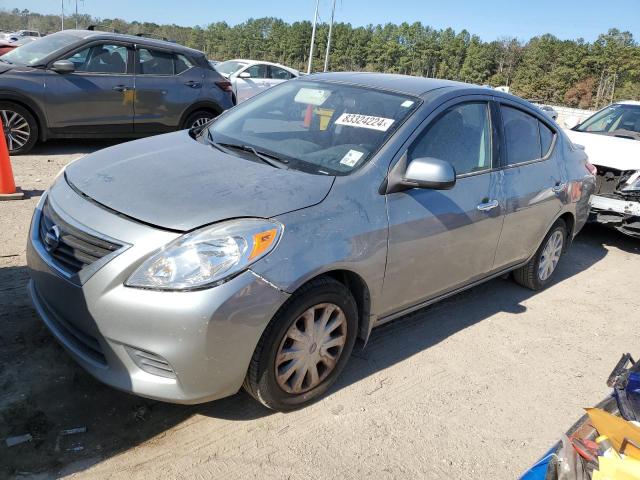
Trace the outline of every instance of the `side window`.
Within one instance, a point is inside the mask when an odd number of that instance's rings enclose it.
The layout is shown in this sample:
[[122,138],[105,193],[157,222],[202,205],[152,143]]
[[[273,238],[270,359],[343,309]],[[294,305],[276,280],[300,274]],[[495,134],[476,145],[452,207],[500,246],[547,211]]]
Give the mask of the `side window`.
[[101,44],[90,47],[76,53],[67,59],[74,63],[76,72],[116,74],[124,74],[127,70],[127,60],[128,56],[127,47],[120,45]]
[[541,137],[538,126],[539,122],[536,118],[517,109],[502,105],[501,108],[507,151],[507,164],[512,165],[542,158]]
[[538,122],[539,128],[541,147],[541,155],[542,157],[546,156],[549,152],[554,136],[554,132],[541,122]]
[[484,101],[457,105],[448,109],[444,113],[428,126],[426,130],[410,148],[408,161],[422,157],[432,157],[450,162],[454,167],[458,175],[485,170],[491,168],[491,128],[488,104]]
[[180,54],[174,55],[175,67],[175,74],[177,75],[185,71],[194,66],[192,62],[187,58]]
[[261,64],[256,64],[246,69],[245,71],[249,73],[252,79],[253,78],[267,78],[267,65]]
[[174,56],[169,53],[143,48],[140,48],[138,51],[138,57],[137,74],[144,75],[174,75]]
[[271,66],[270,69],[270,77],[271,79],[282,80],[288,80],[294,77],[293,76],[290,72],[289,72],[281,68],[273,66]]

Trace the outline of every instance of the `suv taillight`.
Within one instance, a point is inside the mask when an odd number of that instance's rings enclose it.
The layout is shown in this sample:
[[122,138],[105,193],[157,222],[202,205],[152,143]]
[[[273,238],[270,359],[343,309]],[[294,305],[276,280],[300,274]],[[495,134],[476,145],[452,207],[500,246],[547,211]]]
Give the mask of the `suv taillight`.
[[220,80],[215,82],[218,87],[224,91],[228,92],[232,92],[232,83],[226,80]]

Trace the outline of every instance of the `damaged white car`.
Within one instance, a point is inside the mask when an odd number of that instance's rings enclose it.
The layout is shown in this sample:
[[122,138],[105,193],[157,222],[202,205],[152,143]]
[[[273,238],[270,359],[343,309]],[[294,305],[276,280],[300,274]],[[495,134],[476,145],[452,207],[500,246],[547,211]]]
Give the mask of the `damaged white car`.
[[613,104],[599,111],[578,125],[573,126],[570,119],[564,126],[572,128],[566,132],[574,144],[584,146],[590,162],[597,167],[597,188],[591,199],[591,220],[611,226],[626,234],[640,238],[640,101],[622,101]]

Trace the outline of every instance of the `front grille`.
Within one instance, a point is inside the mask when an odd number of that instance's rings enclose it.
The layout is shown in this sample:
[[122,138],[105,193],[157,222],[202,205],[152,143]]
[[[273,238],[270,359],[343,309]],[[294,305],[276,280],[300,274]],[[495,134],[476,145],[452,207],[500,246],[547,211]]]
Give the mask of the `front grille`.
[[105,256],[117,250],[123,246],[91,235],[72,226],[63,220],[53,209],[47,199],[43,207],[39,228],[40,241],[59,267],[71,274],[75,273]]

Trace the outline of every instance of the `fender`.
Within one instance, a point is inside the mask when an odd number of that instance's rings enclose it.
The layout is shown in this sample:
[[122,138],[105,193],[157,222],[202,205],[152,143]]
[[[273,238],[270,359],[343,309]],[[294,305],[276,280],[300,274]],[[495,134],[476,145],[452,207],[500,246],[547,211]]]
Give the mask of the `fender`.
[[209,100],[200,100],[189,106],[183,113],[180,119],[179,128],[181,128],[189,115],[194,112],[203,109],[208,110],[212,110],[217,113],[215,115],[220,115],[224,110],[217,102]]
[[0,90],[0,101],[10,101],[21,105],[30,111],[38,124],[39,136],[39,140],[44,141],[47,139],[47,130],[48,130],[46,117],[43,110],[38,105],[38,104],[27,96],[10,90]]

